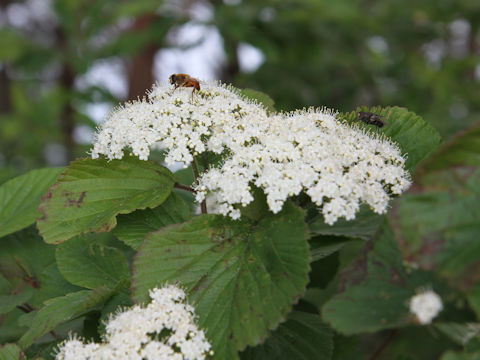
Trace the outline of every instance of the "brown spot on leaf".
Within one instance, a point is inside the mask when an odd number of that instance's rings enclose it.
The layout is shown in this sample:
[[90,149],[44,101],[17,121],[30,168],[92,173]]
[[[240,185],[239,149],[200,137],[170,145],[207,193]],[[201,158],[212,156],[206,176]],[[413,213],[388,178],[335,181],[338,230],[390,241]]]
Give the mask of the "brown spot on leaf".
[[104,232],[108,232],[115,226],[113,225],[112,227],[112,224],[108,222],[106,222],[95,231],[98,233]]
[[83,202],[86,196],[86,191],[83,191],[80,195],[80,196],[77,201],[77,207],[79,208],[80,206]]
[[77,193],[72,193],[64,191],[63,195],[66,199],[64,207],[68,207],[77,206],[79,209],[86,196],[86,191],[81,192],[79,196],[77,198]]
[[41,204],[38,209],[42,216],[36,220],[40,221],[46,221],[47,219],[47,215],[45,210],[43,206],[42,205],[48,200],[52,198],[52,192],[49,190],[47,193],[42,196],[41,200]]

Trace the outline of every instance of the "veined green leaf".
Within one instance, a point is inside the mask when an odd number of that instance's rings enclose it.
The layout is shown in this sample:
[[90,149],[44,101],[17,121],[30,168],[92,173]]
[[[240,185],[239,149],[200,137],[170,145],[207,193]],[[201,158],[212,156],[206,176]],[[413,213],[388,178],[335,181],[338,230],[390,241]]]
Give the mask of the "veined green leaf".
[[39,209],[43,215],[37,222],[41,234],[47,243],[60,243],[80,234],[94,231],[99,232],[108,232],[116,226],[116,215],[129,213],[137,209],[143,209],[160,205],[170,195],[174,182],[174,178],[168,169],[150,162],[142,161],[132,157],[121,160],[113,160],[109,162],[102,159],[81,159],[74,162],[67,168],[64,175],[48,192]]
[[99,241],[95,241],[95,235],[80,235],[58,246],[56,250],[56,256],[58,268],[63,277],[71,283],[75,285],[93,289],[103,286],[113,289],[123,280],[124,286],[129,287],[130,272],[126,257],[121,251],[115,248],[101,244]]
[[267,337],[268,331],[276,327],[303,293],[307,284],[310,258],[308,250],[307,231],[303,212],[287,202],[280,214],[267,216],[254,225],[248,221],[233,221],[221,216],[209,215],[199,216],[185,223],[168,227],[147,237],[140,248],[134,263],[134,297],[141,302],[148,300],[148,290],[156,286],[177,282],[186,288],[188,299],[195,307],[199,318],[199,325],[206,330],[206,335],[211,342],[217,359],[236,359],[238,351],[249,345],[255,345]]
[[477,125],[467,130],[460,132],[440,147],[436,153],[422,166],[422,171],[432,171],[446,169],[453,166],[480,166],[480,125]]
[[47,168],[45,169],[34,170],[25,174],[9,180],[0,186],[0,237],[22,229],[34,223],[37,217],[41,215],[37,209],[43,196],[65,168]]
[[103,303],[113,295],[113,291],[104,287],[93,290],[83,290],[60,297],[54,298],[45,302],[45,306],[36,312],[34,317],[30,323],[31,327],[21,338],[19,342],[22,347],[26,348],[32,344],[38,338],[52,330],[60,324],[75,318],[89,311],[100,308]]
[[113,232],[116,237],[136,250],[141,244],[146,235],[151,232],[156,231],[168,225],[183,222],[189,219],[191,215],[189,206],[178,194],[171,193],[167,200],[159,206],[152,209],[138,210],[132,213],[124,215],[117,216],[117,226]]
[[251,348],[247,348],[241,355],[241,360],[262,360],[266,359],[289,360],[293,359],[300,360],[330,360],[333,352],[333,331],[326,324],[322,322],[320,315],[296,311],[290,313],[286,322],[281,324],[269,337],[264,344]]

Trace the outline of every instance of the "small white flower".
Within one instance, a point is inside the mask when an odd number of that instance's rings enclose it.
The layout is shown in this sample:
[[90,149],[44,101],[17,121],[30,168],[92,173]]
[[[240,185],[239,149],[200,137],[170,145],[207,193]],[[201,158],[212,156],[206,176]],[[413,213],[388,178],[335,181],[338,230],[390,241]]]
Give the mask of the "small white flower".
[[431,290],[426,290],[419,293],[411,298],[409,304],[410,312],[415,315],[418,320],[421,324],[429,324],[438,314],[443,308],[442,300],[438,294]]
[[[186,297],[183,290],[171,284],[160,289],[156,288],[150,291],[151,303],[145,308],[136,306],[118,313],[110,318],[106,325],[106,333],[102,344],[91,343],[85,344],[76,336],[71,337],[60,345],[55,360],[99,360],[120,359],[131,360],[135,359],[144,360],[162,359],[177,360],[188,360],[205,359],[207,355],[211,355],[211,347],[203,331],[198,329],[194,321],[195,317],[194,308],[184,303]],[[163,338],[159,338],[163,330],[167,330],[167,334]]]

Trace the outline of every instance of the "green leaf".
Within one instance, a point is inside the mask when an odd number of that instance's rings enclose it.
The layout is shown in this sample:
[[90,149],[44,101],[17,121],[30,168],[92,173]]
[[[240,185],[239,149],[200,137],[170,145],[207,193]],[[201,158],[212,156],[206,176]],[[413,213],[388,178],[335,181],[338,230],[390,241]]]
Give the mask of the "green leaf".
[[137,250],[146,235],[151,232],[156,231],[168,225],[184,222],[191,217],[189,205],[177,194],[171,193],[165,202],[159,206],[153,209],[138,210],[130,214],[117,216],[117,225],[113,232],[116,237],[134,249]]
[[53,298],[63,296],[69,293],[75,292],[81,290],[81,288],[74,285],[69,282],[61,275],[59,271],[56,263],[54,263],[44,269],[39,279],[40,284],[40,288],[37,292],[32,300],[32,305],[37,308],[40,308],[43,304],[46,301]]
[[310,250],[312,261],[316,261],[326,257],[338,251],[353,240],[344,237],[328,236],[319,236],[310,240]]
[[114,160],[109,162],[102,159],[81,159],[74,162],[68,167],[64,175],[48,192],[39,209],[43,215],[38,221],[38,228],[47,243],[60,243],[80,234],[94,231],[99,232],[108,232],[116,226],[116,215],[129,213],[135,210],[155,207],[161,204],[168,196],[173,188],[174,180],[169,170],[161,166],[131,157],[123,160]]
[[5,344],[1,346],[0,347],[0,359],[5,360],[19,360],[24,359],[24,356],[19,346],[15,344]]
[[480,208],[478,204],[480,200],[480,169],[469,175],[466,179],[459,179],[450,186],[444,187],[440,184],[432,183],[421,192],[409,193],[399,199],[398,204],[397,236],[406,243],[405,249],[409,258],[422,266],[429,267],[435,266],[440,273],[460,285],[459,279],[468,289],[470,281],[475,281],[475,275],[470,270],[478,261],[480,254],[480,243],[477,238],[480,230]]
[[251,192],[254,198],[252,202],[247,205],[240,208],[242,218],[243,216],[253,221],[257,221],[269,214],[269,209],[267,201],[266,196],[263,190],[253,185]]
[[467,345],[469,341],[475,338],[480,339],[480,323],[436,323],[435,327],[454,341],[459,345],[463,346]]
[[[430,124],[426,122],[419,116],[412,112],[400,107],[384,107],[376,106],[371,108],[361,107],[352,112],[341,116],[351,123],[356,123],[365,128],[368,128],[385,135],[398,144],[403,153],[407,153],[408,157],[406,163],[406,167],[411,173],[420,162],[434,152],[442,140],[439,134]],[[362,122],[358,120],[358,111],[367,111],[382,116],[382,120],[385,124],[382,128],[378,128],[373,125],[366,125]]]
[[455,166],[480,166],[480,125],[477,125],[467,130],[460,132],[440,147],[434,155],[428,159],[421,169],[423,171],[433,171],[446,169]]
[[327,287],[329,283],[331,283],[335,277],[339,268],[339,253],[335,253],[331,255],[320,259],[311,263],[311,271],[309,275],[309,281],[308,288],[319,288],[323,289]]
[[290,313],[286,322],[281,324],[270,336],[264,343],[253,348],[247,348],[241,355],[241,360],[262,360],[266,359],[287,360],[293,359],[300,360],[330,360],[333,352],[333,332],[326,324],[322,322],[319,315],[295,311]]
[[253,89],[247,88],[245,88],[240,90],[241,95],[242,95],[263,105],[267,110],[271,112],[276,112],[275,108],[274,104],[275,104],[274,100],[268,95],[262,92]]
[[95,235],[78,236],[65,243],[58,245],[56,251],[56,257],[59,271],[69,282],[75,285],[93,289],[103,286],[113,290],[122,281],[128,288],[130,276],[129,266],[126,257],[119,249],[107,246],[96,240]]
[[480,351],[479,351],[472,353],[464,353],[449,351],[445,352],[440,359],[441,360],[480,360]]
[[37,209],[43,196],[65,168],[48,168],[46,169],[34,170],[6,182],[0,186],[0,237],[22,229],[34,223],[37,217],[41,216]]
[[31,287],[27,287],[19,293],[11,295],[0,295],[0,314],[4,314],[9,312],[14,309],[17,305],[21,305],[23,304],[32,297],[34,293],[34,289]]
[[[413,318],[409,313],[408,300],[415,294],[418,287],[432,285],[429,278],[420,272],[408,275],[403,267],[403,259],[395,242],[390,228],[385,225],[382,235],[375,241],[375,245],[368,254],[367,269],[366,274],[359,274],[356,268],[353,273],[363,279],[359,284],[346,286],[346,290],[336,295],[325,304],[322,309],[323,319],[330,323],[333,328],[342,333],[348,335],[366,332],[370,332],[407,325],[412,322]],[[361,262],[358,266],[360,269],[365,267]],[[434,288],[435,292],[440,293],[439,288]]]
[[104,302],[113,295],[113,291],[103,287],[93,290],[83,290],[52,299],[45,302],[45,306],[36,313],[34,318],[31,322],[31,327],[21,338],[19,342],[22,348],[26,348],[32,344],[38,338],[52,330],[60,324],[75,318],[92,310],[99,309]]
[[334,225],[329,225],[325,223],[322,215],[319,216],[308,225],[312,234],[317,235],[328,235],[343,236],[351,238],[358,238],[366,240],[370,239],[384,222],[385,216],[374,213],[367,205],[362,205],[354,220],[348,221],[342,218],[338,219]]
[[147,237],[140,248],[134,263],[134,298],[142,303],[148,299],[148,290],[156,286],[178,282],[186,289],[189,301],[195,306],[201,328],[205,329],[218,359],[237,359],[236,351],[242,349],[247,345],[254,345],[266,338],[268,331],[275,328],[302,294],[308,281],[309,257],[306,225],[303,220],[304,213],[288,202],[279,214],[266,217],[254,225],[247,221],[233,221],[221,216],[210,215],[198,216],[186,223],[168,227]]
[[16,279],[38,288],[38,280],[45,268],[55,262],[55,246],[44,243],[35,228],[31,227],[23,230],[6,236],[0,242],[0,272],[8,279]]
[[7,295],[10,293],[11,289],[11,285],[5,277],[1,274],[0,275],[0,294],[3,295]]
[[476,313],[478,318],[480,319],[480,282],[477,282],[470,290],[468,294],[468,300],[470,304],[470,306],[474,309]]

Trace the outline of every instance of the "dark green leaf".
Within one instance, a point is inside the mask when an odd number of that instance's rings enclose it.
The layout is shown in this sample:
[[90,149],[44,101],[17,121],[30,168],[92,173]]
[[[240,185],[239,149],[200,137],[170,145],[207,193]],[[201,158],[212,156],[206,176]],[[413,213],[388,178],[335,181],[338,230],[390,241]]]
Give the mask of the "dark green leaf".
[[289,203],[279,214],[266,217],[253,226],[248,221],[232,221],[222,216],[207,215],[196,217],[187,223],[171,226],[148,236],[140,248],[134,263],[134,296],[140,302],[148,300],[148,290],[161,284],[179,282],[187,291],[189,301],[195,306],[200,326],[204,328],[218,359],[236,359],[236,350],[241,350],[247,345],[255,345],[267,336],[269,330],[273,329],[290,310],[292,305],[303,293],[308,280],[309,260],[306,225],[303,220],[304,213]]
[[457,352],[449,351],[445,353],[444,353],[440,359],[441,360],[480,360],[480,351],[478,351],[474,353],[463,353]]
[[269,209],[267,201],[266,196],[263,190],[253,185],[251,192],[254,198],[254,200],[246,206],[242,206],[240,209],[242,217],[246,217],[251,220],[257,221],[269,214]]
[[241,360],[264,360],[268,359],[283,360],[289,360],[293,359],[298,360],[330,360],[333,352],[333,332],[326,324],[322,322],[319,315],[295,311],[290,313],[286,322],[281,324],[270,336],[264,343],[253,348],[247,348],[241,355]]
[[0,186],[0,237],[22,229],[34,223],[37,217],[41,216],[37,209],[41,201],[42,196],[64,170],[64,168],[48,168],[46,169],[34,170],[6,182]]
[[465,346],[474,338],[480,339],[480,323],[436,323],[435,327],[454,341],[459,345]]
[[0,329],[0,343],[15,342],[29,329],[24,327],[19,324],[19,320],[25,313],[19,309],[16,309],[2,316],[1,324]]
[[477,318],[480,318],[480,282],[477,282],[470,290],[468,295],[468,299],[471,306],[475,311],[477,315]]
[[138,210],[132,213],[124,215],[117,216],[117,225],[113,232],[116,237],[134,249],[138,249],[144,238],[149,232],[156,231],[168,225],[184,222],[191,217],[189,205],[177,194],[171,193],[167,200],[159,206],[152,209]]
[[315,235],[326,235],[345,236],[351,238],[358,238],[366,240],[370,239],[384,222],[385,216],[374,213],[367,205],[362,205],[354,220],[348,221],[342,218],[341,218],[333,225],[324,224],[323,216],[320,216],[309,224],[310,231]]
[[10,294],[11,286],[11,285],[5,277],[1,274],[0,275],[0,294],[2,295],[6,295]]
[[[431,279],[426,278],[423,273],[413,273],[408,276],[403,266],[403,260],[389,227],[385,225],[382,235],[375,241],[375,245],[368,255],[366,274],[361,274],[357,269],[353,272],[363,280],[357,285],[346,286],[346,290],[336,295],[323,306],[322,310],[323,318],[331,324],[333,328],[346,335],[375,331],[407,325],[414,319],[409,313],[408,304],[409,298],[415,295],[417,287],[431,285]],[[359,264],[360,269],[366,265]]]
[[56,263],[54,263],[44,269],[39,279],[40,284],[40,288],[37,292],[32,300],[32,305],[37,308],[40,308],[44,302],[52,298],[63,296],[83,289],[74,285],[69,282],[61,275],[59,271]]
[[67,169],[64,175],[48,192],[39,209],[43,215],[38,221],[38,228],[47,243],[60,243],[80,234],[94,231],[101,232],[107,232],[116,226],[116,215],[129,213],[137,209],[143,209],[160,205],[168,196],[171,192],[174,182],[172,174],[164,167],[131,157],[123,160],[108,161],[101,159],[83,159],[73,162]]
[[310,250],[312,261],[316,261],[326,257],[338,251],[342,248],[348,243],[353,240],[343,237],[329,236],[318,236],[310,240]]
[[327,287],[330,282],[334,279],[339,268],[339,256],[338,252],[325,257],[311,263],[311,271],[309,275],[309,281],[308,288],[319,288],[323,289]]
[[458,180],[455,186],[445,188],[441,185],[433,183],[422,192],[409,193],[399,199],[398,218],[396,222],[398,226],[397,236],[408,245],[407,250],[410,258],[422,266],[430,267],[435,266],[444,276],[454,279],[461,280],[469,288],[468,282],[475,280],[475,276],[470,270],[471,266],[475,266],[480,255],[480,243],[477,238],[480,230],[480,209],[478,205],[480,200],[480,169],[470,174],[466,180]]
[[69,241],[57,246],[56,257],[59,271],[68,281],[75,285],[93,289],[104,286],[113,290],[122,281],[128,288],[130,276],[129,266],[124,255],[120,250],[105,245],[95,239],[95,235],[82,235],[74,238]]
[[20,292],[16,294],[10,295],[0,295],[0,314],[4,314],[9,312],[19,305],[22,305],[33,296],[34,292],[33,288],[28,286]]
[[38,234],[37,230],[32,227],[20,231],[3,237],[0,243],[0,272],[8,279],[17,279],[30,284],[29,286],[38,286],[38,280],[45,268],[55,262],[55,246],[46,244]]
[[36,313],[34,318],[31,322],[31,327],[22,337],[19,342],[23,348],[30,346],[35,340],[52,330],[60,324],[75,318],[89,311],[99,308],[114,293],[110,290],[103,287],[93,290],[84,290],[69,294],[46,301],[45,306]]
[[443,144],[440,148],[422,167],[422,171],[433,171],[445,169],[455,166],[480,166],[480,125],[476,125],[468,130],[461,132],[450,139],[447,143]]

